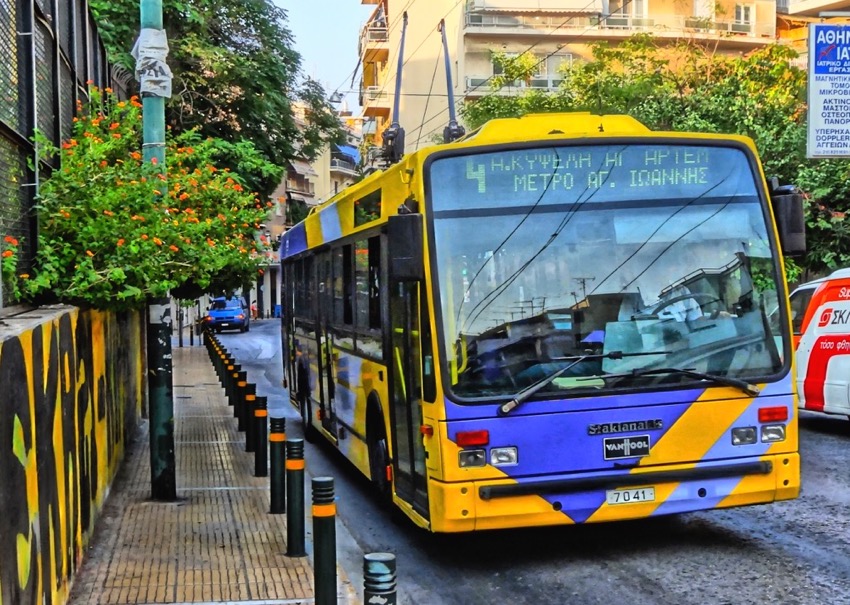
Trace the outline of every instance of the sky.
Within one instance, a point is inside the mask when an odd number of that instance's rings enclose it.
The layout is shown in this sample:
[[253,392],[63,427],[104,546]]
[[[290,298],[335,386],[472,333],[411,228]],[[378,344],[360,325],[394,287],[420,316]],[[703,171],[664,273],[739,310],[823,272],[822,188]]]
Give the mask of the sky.
[[357,90],[359,86],[359,71],[352,87],[351,76],[358,63],[358,41],[361,28],[376,5],[363,5],[360,0],[274,0],[275,4],[285,9],[288,17],[288,26],[295,40],[295,49],[302,57],[302,69],[305,74],[319,81],[329,95],[338,89],[345,94],[349,109],[354,111],[359,107]]

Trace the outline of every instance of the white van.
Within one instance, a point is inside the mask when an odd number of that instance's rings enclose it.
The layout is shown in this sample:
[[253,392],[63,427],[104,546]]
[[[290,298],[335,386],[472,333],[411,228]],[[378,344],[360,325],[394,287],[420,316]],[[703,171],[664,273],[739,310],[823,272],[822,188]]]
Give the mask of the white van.
[[792,292],[790,299],[792,322],[796,344],[796,374],[800,409],[833,414],[850,415],[850,269],[840,269],[826,277],[801,285]]

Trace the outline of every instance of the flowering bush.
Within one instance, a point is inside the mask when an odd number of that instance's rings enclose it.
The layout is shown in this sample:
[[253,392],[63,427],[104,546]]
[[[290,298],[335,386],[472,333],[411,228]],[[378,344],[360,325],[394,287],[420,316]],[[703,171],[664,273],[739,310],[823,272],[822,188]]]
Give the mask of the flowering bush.
[[2,283],[5,296],[10,300],[15,301],[20,297],[20,291],[18,286],[19,279],[29,277],[27,276],[17,276],[18,252],[19,241],[15,237],[7,235],[0,243],[0,278],[2,278]]
[[[147,300],[174,291],[189,299],[205,292],[232,290],[257,277],[264,244],[254,237],[271,207],[243,188],[240,176],[215,166],[220,144],[191,132],[167,140],[165,172],[154,158],[145,162],[141,153],[141,104],[136,98],[118,102],[108,89],[91,88],[89,105],[79,105],[72,137],[57,148],[42,136],[36,137],[42,160],[61,157],[61,165],[40,185],[38,209],[40,223],[39,242],[33,275],[21,283],[25,296],[35,299],[53,299],[105,309],[119,309],[143,306]],[[265,162],[252,146],[246,145],[239,150],[252,165]]]

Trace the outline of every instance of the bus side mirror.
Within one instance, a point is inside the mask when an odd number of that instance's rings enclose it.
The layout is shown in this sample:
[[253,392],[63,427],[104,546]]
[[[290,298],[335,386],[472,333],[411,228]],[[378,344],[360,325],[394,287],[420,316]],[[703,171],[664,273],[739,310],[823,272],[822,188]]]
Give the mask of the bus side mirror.
[[389,216],[387,227],[387,242],[389,263],[388,267],[389,277],[391,281],[407,282],[424,280],[423,237],[423,224],[422,215],[417,213],[409,213]]
[[[799,257],[804,255],[806,251],[805,220],[803,196],[794,186],[773,186],[770,197],[777,226],[782,252],[785,256],[794,257]],[[772,179],[772,183],[776,183],[776,179]]]

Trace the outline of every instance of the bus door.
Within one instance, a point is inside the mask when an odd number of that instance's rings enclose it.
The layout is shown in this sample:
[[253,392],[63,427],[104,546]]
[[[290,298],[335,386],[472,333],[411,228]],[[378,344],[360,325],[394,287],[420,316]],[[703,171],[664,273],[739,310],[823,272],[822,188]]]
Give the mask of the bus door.
[[[393,446],[393,467],[396,495],[411,504],[417,512],[427,518],[429,514],[424,443],[420,428],[422,424],[422,375],[420,329],[420,291],[424,290],[424,280],[399,266],[391,267],[399,257],[408,257],[407,251],[412,251],[413,258],[418,258],[419,269],[412,272],[422,274],[421,215],[411,214],[390,218],[388,251],[390,270],[389,293],[390,329],[388,364],[392,403],[391,416],[394,429],[391,439]],[[408,232],[412,228],[419,231],[419,238]],[[393,219],[402,219],[398,225],[393,225]],[[413,218],[418,219],[418,225],[414,225]],[[393,233],[401,229],[401,234]]]
[[292,262],[282,265],[281,320],[282,352],[283,357],[284,387],[290,389],[290,397],[295,399],[295,376],[296,350],[294,328],[293,313],[295,301],[294,282],[294,266]]
[[330,251],[325,251],[317,255],[318,309],[319,361],[321,393],[320,409],[322,427],[336,439],[334,402],[335,398],[335,375],[334,348],[331,324],[333,297],[332,288],[332,259]]

